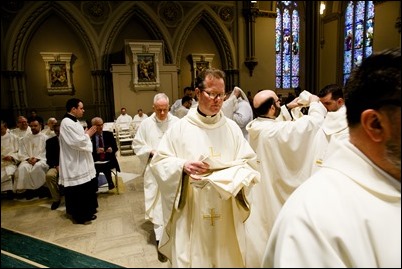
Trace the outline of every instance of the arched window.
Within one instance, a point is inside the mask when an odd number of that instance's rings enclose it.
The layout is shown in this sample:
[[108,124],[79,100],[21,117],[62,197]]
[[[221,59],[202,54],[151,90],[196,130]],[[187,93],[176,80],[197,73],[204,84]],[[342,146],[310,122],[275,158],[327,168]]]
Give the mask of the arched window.
[[300,64],[299,45],[300,19],[297,4],[295,1],[277,1],[277,14],[275,31],[276,29],[276,41],[275,45],[276,51],[276,88],[295,88],[299,86],[299,68]]
[[371,55],[373,51],[373,39],[374,17],[374,5],[373,1],[349,1],[345,13],[344,47],[343,81],[344,85],[345,84],[350,75],[351,72],[355,67],[360,65],[363,59]]

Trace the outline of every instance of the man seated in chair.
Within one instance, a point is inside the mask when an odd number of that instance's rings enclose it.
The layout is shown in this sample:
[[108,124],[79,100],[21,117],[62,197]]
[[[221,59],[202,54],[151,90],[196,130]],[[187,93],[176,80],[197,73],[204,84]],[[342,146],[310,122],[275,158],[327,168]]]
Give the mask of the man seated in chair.
[[118,150],[117,144],[112,132],[108,131],[103,131],[103,119],[99,117],[94,117],[91,121],[92,125],[97,127],[97,132],[92,136],[93,152],[92,152],[94,161],[95,163],[96,175],[97,179],[101,171],[107,179],[109,191],[110,190],[115,188],[112,178],[112,174],[111,169],[115,168],[117,172],[120,172],[120,168],[116,157],[116,153]]

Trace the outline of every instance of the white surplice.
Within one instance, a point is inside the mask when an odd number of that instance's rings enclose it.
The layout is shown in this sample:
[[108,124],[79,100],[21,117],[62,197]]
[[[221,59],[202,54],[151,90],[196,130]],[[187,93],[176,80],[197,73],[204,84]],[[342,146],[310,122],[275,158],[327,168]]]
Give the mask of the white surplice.
[[[15,173],[17,168],[17,164],[19,163],[18,154],[18,138],[13,134],[9,132],[5,132],[7,133],[1,137],[1,191],[13,190],[13,186],[12,177]],[[7,156],[11,156],[14,160],[10,162],[2,159]]]
[[248,246],[247,267],[258,267],[261,263],[263,252],[271,230],[276,217],[285,202],[289,196],[309,175],[311,168],[311,163],[306,161],[306,157],[309,153],[314,142],[314,138],[322,123],[327,112],[326,108],[320,102],[314,102],[310,104],[309,114],[295,120],[279,121],[274,119],[258,117],[247,125],[250,145],[256,152],[260,162],[261,181],[258,188],[253,188],[251,196],[254,206],[252,209],[250,217],[246,223],[246,227],[248,235]]
[[20,139],[24,137],[25,135],[33,133],[31,131],[31,129],[29,125],[26,130],[22,130],[18,128],[17,128],[10,130],[10,132]]
[[317,133],[314,139],[314,143],[312,146],[311,155],[312,161],[311,159],[312,169],[310,175],[317,171],[321,167],[323,163],[334,150],[331,141],[335,139],[342,140],[347,140],[349,137],[349,132],[347,120],[346,115],[346,106],[342,105],[337,111],[328,112],[323,123],[321,127]]
[[298,188],[287,201],[278,216],[272,231],[263,259],[262,267],[269,268],[366,268],[401,268],[401,182],[391,176],[376,166],[361,152],[348,141],[336,141],[337,145],[334,153],[324,162],[323,167]]
[[148,115],[144,113],[143,113],[141,118],[139,115],[140,114],[136,114],[133,118],[132,123],[134,131],[134,136],[138,130],[139,126],[140,126],[141,122],[147,118],[148,118]]
[[[45,184],[46,178],[46,173],[48,169],[47,161],[46,156],[46,142],[47,136],[40,132],[35,135],[31,133],[24,136],[20,141],[18,155],[18,157],[21,162],[18,166],[15,176],[15,182],[14,184],[15,190],[33,189],[37,189]],[[27,159],[34,157],[39,160],[33,165],[29,164]]]
[[64,117],[62,121],[60,127],[59,144],[60,142],[60,165],[59,184],[60,184],[66,187],[80,185],[90,181],[96,176],[96,172],[92,153],[93,147],[91,139],[85,132],[79,121],[75,121],[68,117]]
[[[190,109],[187,115],[171,128],[162,139],[158,148],[158,152],[152,160],[150,165],[158,182],[161,192],[165,229],[158,249],[171,261],[173,267],[244,267],[245,251],[246,253],[244,222],[249,215],[250,206],[246,198],[249,188],[261,179],[257,168],[256,155],[242,134],[241,130],[235,122],[225,117],[222,111],[214,117],[204,117],[199,114],[196,109]],[[208,163],[213,170],[212,174],[199,175],[200,180],[194,180],[183,172],[184,163],[189,160],[203,160]]]
[[[145,211],[145,219],[149,220],[153,223],[159,226],[163,226],[163,219],[161,197],[158,185],[154,176],[149,167],[150,155],[151,151],[156,151],[163,135],[173,124],[179,120],[177,117],[169,113],[165,121],[160,121],[154,112],[151,116],[144,120],[142,122],[133,140],[132,147],[136,155],[140,160],[140,165],[145,168],[144,177],[144,189]],[[156,240],[160,241],[161,234],[156,234],[160,232],[155,230],[156,236]]]

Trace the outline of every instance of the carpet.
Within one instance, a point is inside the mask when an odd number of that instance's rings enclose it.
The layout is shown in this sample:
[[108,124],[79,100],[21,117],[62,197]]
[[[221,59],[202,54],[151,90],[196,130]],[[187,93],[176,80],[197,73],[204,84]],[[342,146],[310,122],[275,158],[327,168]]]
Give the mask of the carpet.
[[3,228],[1,228],[1,268],[74,268],[125,268],[116,264],[106,261],[65,248],[55,244],[51,243],[26,235]]

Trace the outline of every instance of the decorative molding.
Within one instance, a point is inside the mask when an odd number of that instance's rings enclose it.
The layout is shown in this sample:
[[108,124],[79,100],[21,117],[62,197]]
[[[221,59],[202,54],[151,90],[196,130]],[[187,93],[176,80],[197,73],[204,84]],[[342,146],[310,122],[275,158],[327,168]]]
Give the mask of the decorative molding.
[[160,86],[159,65],[159,59],[161,55],[162,51],[162,42],[148,41],[150,42],[128,42],[129,47],[132,55],[132,65],[133,83],[133,87],[135,91],[148,90],[155,91],[159,90]]
[[71,73],[72,73],[72,68],[73,54],[70,52],[40,52],[40,53],[45,64],[45,71],[47,83],[47,90],[49,95],[64,94],[73,94],[74,90]]
[[158,12],[157,10],[160,19],[165,23],[167,27],[177,27],[181,22],[183,18],[183,14],[184,12],[182,6],[176,1],[161,1],[158,6]]
[[395,28],[397,29],[400,34],[401,32],[401,17],[399,16],[396,20],[395,24]]

